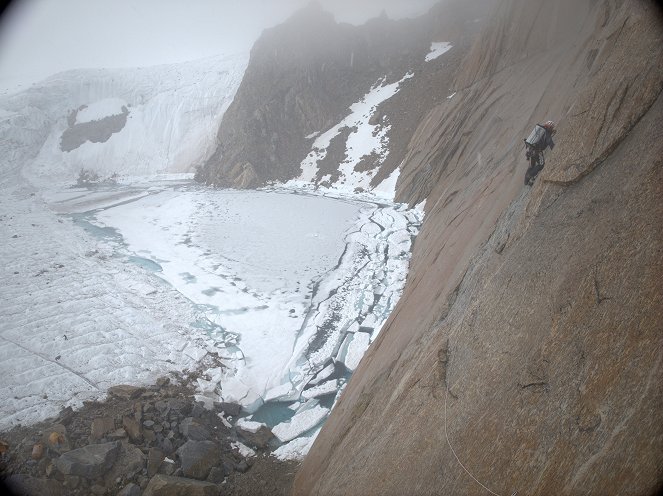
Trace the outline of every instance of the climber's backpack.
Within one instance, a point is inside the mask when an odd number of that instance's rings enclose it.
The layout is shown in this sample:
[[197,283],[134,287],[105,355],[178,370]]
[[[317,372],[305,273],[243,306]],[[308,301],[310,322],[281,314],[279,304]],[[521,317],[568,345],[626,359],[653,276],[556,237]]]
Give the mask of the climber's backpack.
[[534,128],[530,135],[523,141],[528,145],[537,151],[543,151],[546,146],[546,130],[541,124],[537,124]]

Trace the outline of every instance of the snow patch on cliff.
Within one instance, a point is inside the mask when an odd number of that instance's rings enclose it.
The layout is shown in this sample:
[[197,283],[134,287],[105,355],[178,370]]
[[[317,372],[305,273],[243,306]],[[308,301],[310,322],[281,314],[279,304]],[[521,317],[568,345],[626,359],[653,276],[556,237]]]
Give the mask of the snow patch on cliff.
[[[350,114],[334,126],[317,137],[312,145],[311,150],[300,165],[302,171],[299,177],[285,185],[288,186],[301,186],[306,183],[310,184],[324,182],[325,178],[318,179],[319,164],[327,155],[332,140],[346,128],[350,129],[345,146],[345,158],[339,165],[340,177],[331,185],[332,189],[349,193],[357,191],[372,191],[370,183],[389,153],[388,133],[391,127],[388,121],[372,122],[378,106],[395,95],[406,80],[414,76],[409,72],[399,81],[389,84],[379,81],[361,100],[350,107]],[[391,182],[384,187],[375,189],[382,193],[391,191]],[[365,167],[361,166],[364,161],[371,162]],[[393,195],[389,199],[393,201]]]
[[429,62],[438,58],[450,50],[454,46],[448,42],[435,42],[431,44],[430,52],[427,55],[425,59],[426,62]]

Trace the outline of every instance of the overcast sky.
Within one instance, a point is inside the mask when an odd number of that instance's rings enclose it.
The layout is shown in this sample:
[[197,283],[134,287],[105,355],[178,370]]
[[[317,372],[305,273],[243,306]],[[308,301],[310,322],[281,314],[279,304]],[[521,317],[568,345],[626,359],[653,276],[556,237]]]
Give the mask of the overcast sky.
[[[87,67],[131,67],[192,60],[213,55],[248,51],[263,29],[281,22],[310,0],[16,0],[0,20],[0,88],[15,88],[17,84],[26,85],[67,69]],[[424,13],[437,0],[318,0],[324,7],[333,12],[338,20],[359,24],[378,15],[384,9],[391,18],[410,17]]]

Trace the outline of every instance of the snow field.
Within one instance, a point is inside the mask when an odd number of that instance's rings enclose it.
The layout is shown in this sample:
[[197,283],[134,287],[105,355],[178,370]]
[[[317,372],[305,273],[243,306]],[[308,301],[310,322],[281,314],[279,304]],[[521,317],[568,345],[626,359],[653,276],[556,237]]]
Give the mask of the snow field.
[[[73,193],[66,195],[50,194],[62,211],[70,206],[77,211],[82,204],[101,206],[85,215],[86,222],[117,234],[104,242],[117,259],[136,257],[152,261],[159,268],[154,274],[171,285],[212,324],[207,332],[227,368],[208,371],[209,380],[199,381],[200,399],[208,403],[220,400],[239,403],[250,413],[265,405],[291,402],[294,419],[271,426],[284,433],[282,441],[289,444],[302,435],[312,442],[311,432],[326,418],[330,408],[318,405],[318,399],[333,396],[345,385],[346,377],[336,378],[329,360],[352,372],[393,308],[405,282],[411,242],[422,216],[401,206],[311,196],[300,191],[217,191],[187,185],[165,186],[91,193],[89,202]],[[302,443],[297,440],[292,453],[285,448],[283,457],[301,453]],[[196,360],[204,356],[205,348],[188,353]],[[153,285],[136,287],[138,293],[149,294]],[[317,405],[317,413],[297,416]]]
[[190,306],[169,286],[159,282],[135,266],[119,264],[109,256],[109,252],[84,236],[70,221],[57,218],[26,188],[5,188],[0,196],[0,235],[3,239],[0,295],[0,373],[4,380],[0,384],[0,430],[22,423],[32,423],[56,414],[65,406],[80,406],[83,400],[103,397],[108,387],[122,383],[146,383],[172,370],[195,368],[197,359],[215,345],[205,333],[189,329],[188,322],[197,318]]

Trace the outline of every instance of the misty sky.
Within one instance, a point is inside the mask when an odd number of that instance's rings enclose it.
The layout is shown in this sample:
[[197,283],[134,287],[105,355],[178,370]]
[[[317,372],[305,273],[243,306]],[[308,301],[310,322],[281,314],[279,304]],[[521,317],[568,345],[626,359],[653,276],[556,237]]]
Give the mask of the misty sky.
[[[143,66],[197,59],[213,55],[248,51],[263,29],[280,23],[297,9],[307,4],[310,0],[20,0],[13,3],[0,21],[0,88],[15,88],[18,83],[25,85],[66,69],[86,67],[124,67]],[[358,24],[378,15],[384,9],[391,18],[410,17],[424,13],[437,0],[318,0],[324,7],[333,12],[338,20]]]

